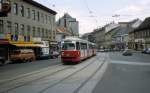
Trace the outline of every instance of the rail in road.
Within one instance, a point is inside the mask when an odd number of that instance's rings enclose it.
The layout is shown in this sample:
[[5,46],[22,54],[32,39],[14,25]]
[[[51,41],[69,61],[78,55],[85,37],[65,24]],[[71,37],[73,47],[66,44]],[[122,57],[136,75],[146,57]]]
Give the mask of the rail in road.
[[104,55],[99,55],[92,58],[81,63],[82,64],[75,65],[71,65],[65,66],[67,65],[62,65],[52,66],[46,69],[34,72],[17,77],[9,80],[6,80],[2,82],[0,82],[1,87],[0,88],[0,93],[39,93],[78,93],[101,69],[104,64],[107,63],[107,58],[106,54],[102,54]]

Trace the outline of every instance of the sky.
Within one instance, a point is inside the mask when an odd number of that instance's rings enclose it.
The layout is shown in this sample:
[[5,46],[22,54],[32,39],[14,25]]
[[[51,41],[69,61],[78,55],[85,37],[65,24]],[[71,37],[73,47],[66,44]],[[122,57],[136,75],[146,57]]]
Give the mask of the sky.
[[[95,29],[100,27],[104,26],[104,25],[114,21],[115,22],[125,22],[133,20],[137,18],[144,20],[145,18],[150,16],[150,0],[34,0],[48,7],[53,10],[54,10],[58,13],[56,16],[56,21],[66,13],[70,14],[73,17],[77,19],[78,22],[79,20],[79,33],[82,34],[86,33],[91,32]],[[119,15],[120,16],[112,17],[115,15]]]

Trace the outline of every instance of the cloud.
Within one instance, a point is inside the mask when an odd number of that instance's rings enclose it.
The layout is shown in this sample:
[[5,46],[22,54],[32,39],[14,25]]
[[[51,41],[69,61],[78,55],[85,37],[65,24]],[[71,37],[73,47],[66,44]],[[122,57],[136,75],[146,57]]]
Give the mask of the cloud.
[[149,16],[150,14],[150,10],[149,12],[150,8],[150,0],[142,0],[141,2],[134,4],[126,6],[126,7],[119,10],[115,11],[115,14],[119,14],[120,16],[120,21],[122,19],[126,20],[130,20],[135,18],[139,18],[144,19],[144,18]]

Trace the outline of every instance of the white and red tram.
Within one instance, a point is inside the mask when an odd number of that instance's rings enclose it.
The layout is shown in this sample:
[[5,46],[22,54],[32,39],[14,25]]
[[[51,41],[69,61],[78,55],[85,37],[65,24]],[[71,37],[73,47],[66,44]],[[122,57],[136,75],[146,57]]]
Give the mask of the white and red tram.
[[61,61],[64,63],[70,62],[75,63],[80,62],[82,60],[86,59],[95,55],[96,55],[96,48],[94,43],[89,42],[86,40],[81,39],[74,37],[69,37],[65,39],[62,41],[62,46],[61,57]]

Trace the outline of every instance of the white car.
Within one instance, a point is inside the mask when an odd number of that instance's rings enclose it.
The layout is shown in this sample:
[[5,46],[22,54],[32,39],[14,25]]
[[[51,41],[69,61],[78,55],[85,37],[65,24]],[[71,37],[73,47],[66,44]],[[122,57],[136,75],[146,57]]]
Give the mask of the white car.
[[59,56],[59,52],[55,51],[51,51],[53,52],[50,52],[50,58],[57,58]]

